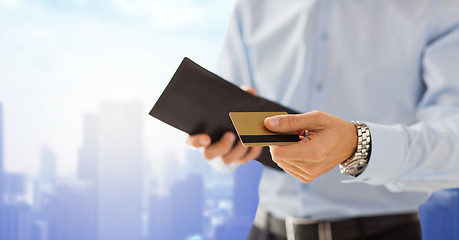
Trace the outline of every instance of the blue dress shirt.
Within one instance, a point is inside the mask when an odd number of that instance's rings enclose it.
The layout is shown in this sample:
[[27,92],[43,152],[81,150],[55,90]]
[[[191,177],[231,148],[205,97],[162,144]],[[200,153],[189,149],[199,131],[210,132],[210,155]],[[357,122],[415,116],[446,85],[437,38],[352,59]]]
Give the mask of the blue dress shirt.
[[293,216],[307,218],[326,219],[417,211],[418,206],[428,198],[430,192],[437,189],[459,187],[459,1],[399,0],[371,1],[345,0],[287,0],[241,0],[236,3],[222,50],[218,74],[236,84],[253,86],[260,95],[302,112],[317,110],[328,112],[347,120],[357,120],[366,122],[370,128],[372,140],[372,152],[368,167],[360,176],[354,179],[340,173],[337,167],[307,185],[285,173],[265,168],[259,187],[260,204],[279,218]]

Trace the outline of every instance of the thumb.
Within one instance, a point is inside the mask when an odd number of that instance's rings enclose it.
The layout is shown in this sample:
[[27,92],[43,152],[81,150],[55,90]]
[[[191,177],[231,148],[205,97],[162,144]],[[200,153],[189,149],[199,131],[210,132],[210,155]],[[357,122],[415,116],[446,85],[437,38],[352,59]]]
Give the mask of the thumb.
[[315,112],[310,112],[302,114],[298,114],[280,115],[266,118],[264,121],[264,124],[266,128],[274,132],[278,132],[283,133],[295,131],[300,130],[314,130],[322,128],[325,126],[329,116],[328,114],[322,112],[314,111]]

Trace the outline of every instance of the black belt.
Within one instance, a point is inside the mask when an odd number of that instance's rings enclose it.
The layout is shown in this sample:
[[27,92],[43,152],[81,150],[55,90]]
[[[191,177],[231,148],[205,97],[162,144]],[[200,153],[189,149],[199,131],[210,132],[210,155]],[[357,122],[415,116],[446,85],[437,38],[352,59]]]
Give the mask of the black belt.
[[411,223],[419,222],[419,217],[417,212],[413,213],[390,215],[385,215],[365,217],[359,217],[341,220],[331,221],[323,221],[311,219],[305,219],[288,217],[284,220],[273,217],[263,209],[259,208],[255,218],[254,225],[259,228],[265,230],[278,237],[290,240],[308,239],[329,240],[335,240],[354,239],[375,234],[380,233],[398,226]]

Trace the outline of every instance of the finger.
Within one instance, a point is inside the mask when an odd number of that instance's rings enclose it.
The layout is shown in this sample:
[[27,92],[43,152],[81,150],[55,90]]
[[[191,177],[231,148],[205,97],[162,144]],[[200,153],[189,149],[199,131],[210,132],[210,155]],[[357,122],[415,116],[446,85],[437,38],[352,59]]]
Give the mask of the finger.
[[291,171],[287,169],[285,169],[281,166],[279,167],[283,168],[283,170],[291,175],[297,179],[305,183],[310,183],[312,180],[307,179],[299,175],[294,172]]
[[194,135],[189,135],[187,139],[186,138],[186,143],[190,146],[198,148],[201,147],[207,147],[211,142],[210,136],[206,134],[198,134]]
[[312,162],[305,162],[301,160],[286,160],[285,163],[297,168],[308,176],[308,178],[315,178],[330,170],[331,170],[331,168],[327,168],[327,165],[324,165]]
[[257,95],[256,92],[257,91],[253,88],[247,85],[241,85],[240,88],[245,91],[253,95]]
[[302,130],[313,130],[322,128],[327,125],[332,117],[331,115],[322,112],[314,111],[315,112],[310,112],[302,114],[298,114],[280,115],[266,118],[264,122],[266,128],[272,131],[277,132],[288,132]]
[[270,152],[273,160],[285,160],[283,161],[300,160],[306,162],[310,161],[311,162],[315,162],[321,160],[322,156],[321,151],[323,150],[323,146],[317,144],[312,140],[305,138],[297,143],[289,145],[283,146],[270,146]]
[[219,156],[222,156],[226,154],[231,150],[233,145],[236,138],[233,132],[226,132],[222,137],[220,140],[215,143],[210,145],[204,149],[203,153],[204,157],[205,158],[209,160]]
[[296,165],[296,163],[292,164],[291,162],[285,161],[277,161],[276,163],[282,164],[284,166],[290,171],[294,172],[299,175],[303,176],[305,178],[310,179],[314,179],[316,176],[309,173],[305,171],[301,168]]
[[238,163],[245,163],[249,162],[249,161],[257,158],[261,153],[263,148],[261,147],[251,147],[245,156],[238,161]]
[[305,183],[308,183],[312,181],[313,179],[314,178],[309,178],[303,175],[301,171],[301,170],[293,168],[292,167],[291,165],[283,161],[280,161],[275,163],[279,164],[277,165],[280,167],[285,171],[291,175],[299,180],[300,180]]
[[222,161],[227,164],[238,160],[242,158],[246,154],[249,149],[243,146],[241,141],[239,141],[230,151],[223,156],[222,157]]

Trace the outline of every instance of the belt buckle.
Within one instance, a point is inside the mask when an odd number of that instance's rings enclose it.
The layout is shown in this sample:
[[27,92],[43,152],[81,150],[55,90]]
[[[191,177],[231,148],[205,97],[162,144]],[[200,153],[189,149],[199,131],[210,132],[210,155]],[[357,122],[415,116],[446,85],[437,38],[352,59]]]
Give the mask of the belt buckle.
[[287,236],[287,240],[297,240],[295,236],[295,231],[294,226],[297,225],[306,225],[317,224],[318,226],[318,234],[319,240],[332,240],[331,223],[329,222],[321,222],[314,219],[304,219],[292,217],[287,217],[285,220],[285,224]]

